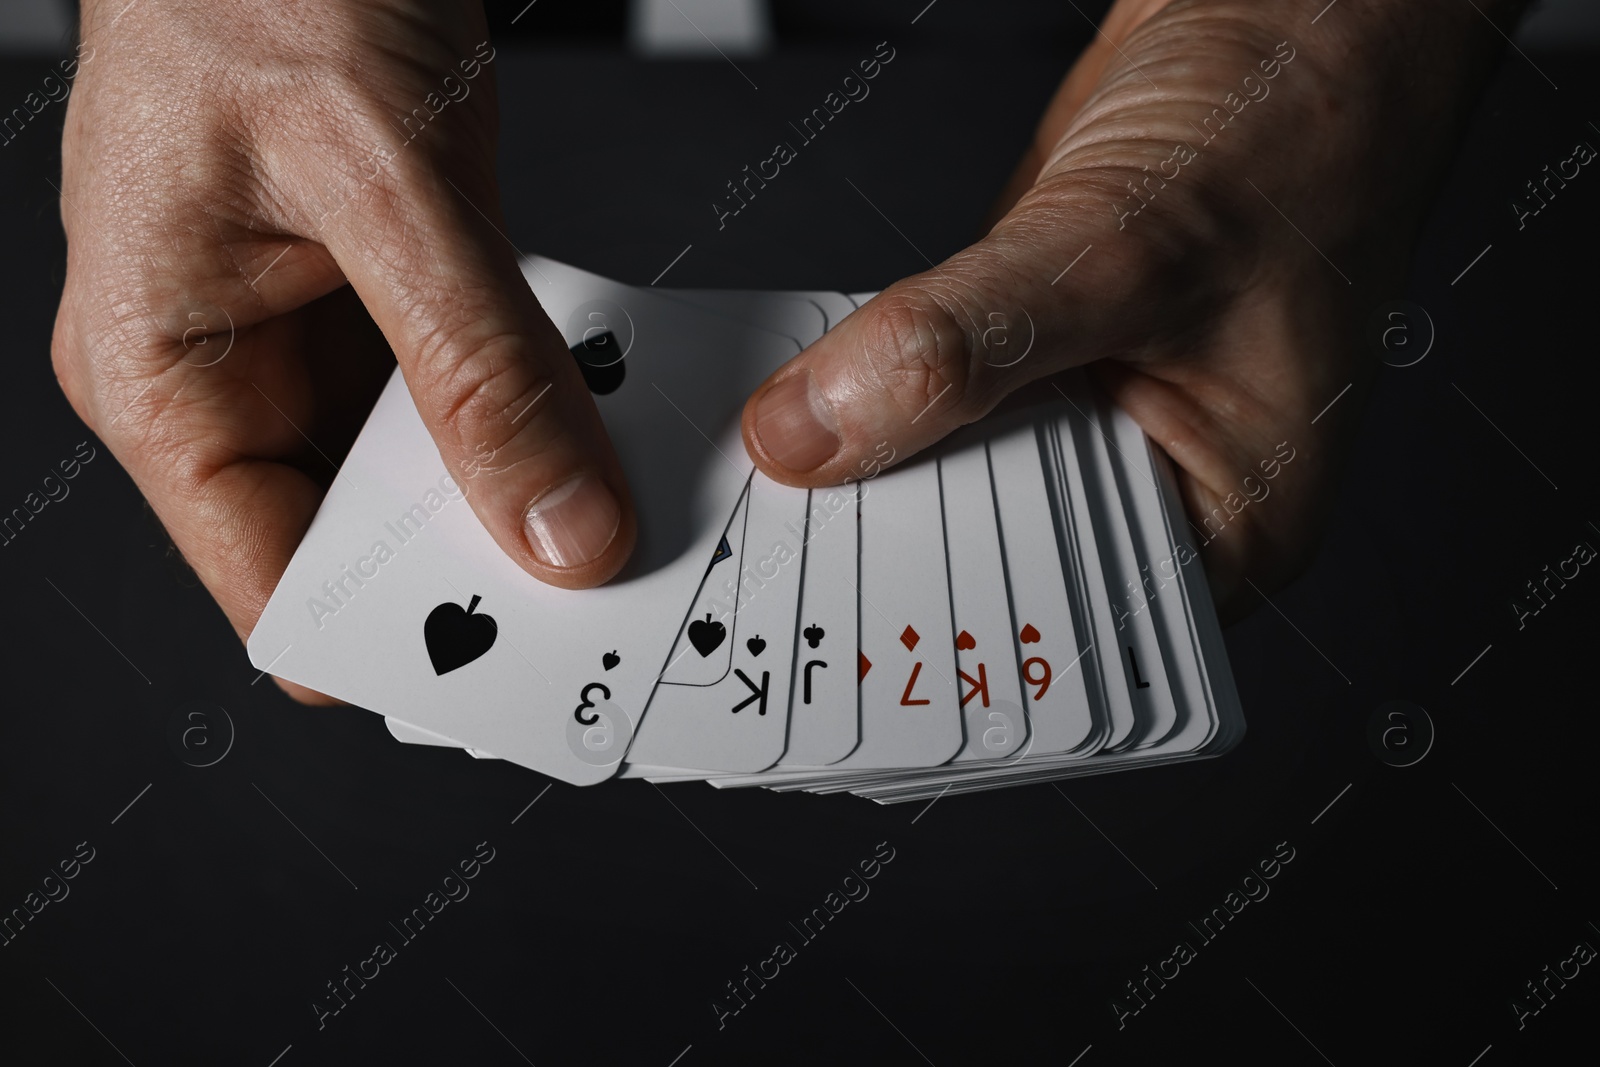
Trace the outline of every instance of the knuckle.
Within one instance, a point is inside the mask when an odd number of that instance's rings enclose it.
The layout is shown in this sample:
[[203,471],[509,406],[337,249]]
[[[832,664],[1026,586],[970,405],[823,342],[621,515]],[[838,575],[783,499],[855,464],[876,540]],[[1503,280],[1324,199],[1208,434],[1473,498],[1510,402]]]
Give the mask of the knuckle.
[[[163,440],[158,437],[150,442],[152,447],[160,446],[159,458],[166,471],[165,484],[172,494],[186,501],[199,502],[208,499],[210,491],[214,488],[213,481],[219,468],[215,460],[200,443],[193,440]],[[235,546],[230,542],[239,535],[236,527],[228,523],[219,523],[215,535],[221,544],[231,550]]]
[[59,386],[76,413],[87,422],[87,411],[81,375],[77,367],[76,344],[72,336],[72,329],[65,310],[59,312],[53,331],[50,350],[52,367]]
[[[115,432],[124,438],[150,418],[147,412],[160,406],[146,365],[156,363],[155,343],[131,313],[118,318],[116,311],[87,314],[70,281],[57,312],[50,343],[51,365],[59,387],[78,416],[100,435]],[[132,412],[132,417],[123,420],[117,416]]]
[[943,411],[963,409],[971,402],[971,387],[974,382],[972,328],[969,316],[949,308],[936,296],[921,291],[890,297],[869,321],[863,347],[863,375],[878,395],[892,403],[906,421],[915,421],[936,404]]
[[269,176],[282,177],[284,197],[311,202],[320,225],[334,216],[347,221],[354,213],[385,212],[404,217],[427,197],[436,197],[437,173],[449,173],[462,185],[482,183],[493,171],[493,113],[489,93],[492,79],[485,77],[462,93],[449,94],[444,84],[456,68],[458,51],[438,43],[425,47],[426,55],[392,58],[378,74],[345,56],[321,56],[314,59],[315,86],[306,87],[302,60],[281,59],[271,64],[272,72],[249,87],[252,112],[245,119],[254,140],[269,149]]
[[458,447],[481,458],[516,445],[517,459],[545,451],[559,431],[554,419],[542,417],[551,411],[554,380],[536,372],[521,350],[521,338],[508,334],[483,335],[470,326],[438,327],[418,346],[419,365],[425,368],[423,386],[432,423]]

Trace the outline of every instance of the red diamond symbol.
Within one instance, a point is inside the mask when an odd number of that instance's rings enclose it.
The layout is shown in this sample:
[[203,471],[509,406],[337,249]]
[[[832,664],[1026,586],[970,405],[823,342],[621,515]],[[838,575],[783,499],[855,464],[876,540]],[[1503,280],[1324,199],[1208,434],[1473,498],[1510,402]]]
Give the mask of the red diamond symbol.
[[858,684],[862,678],[863,680],[865,675],[870,669],[872,665],[870,660],[866,656],[858,650],[859,661],[858,666]]
[[921,637],[909,624],[900,636],[900,640],[908,650],[914,650]]

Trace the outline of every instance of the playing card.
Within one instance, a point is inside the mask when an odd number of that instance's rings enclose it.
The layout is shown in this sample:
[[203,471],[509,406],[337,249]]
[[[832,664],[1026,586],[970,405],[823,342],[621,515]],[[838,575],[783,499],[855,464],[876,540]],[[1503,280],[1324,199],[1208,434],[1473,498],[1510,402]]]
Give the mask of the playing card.
[[[853,485],[812,491],[806,517],[801,617],[802,639],[790,701],[788,741],[782,763],[818,767],[842,759],[856,746],[859,735],[856,683],[848,664],[857,646],[858,626],[856,594],[858,549],[855,490]],[[677,290],[670,293],[708,311],[751,322],[795,338],[803,346],[813,343],[830,325],[818,302],[842,311],[837,294],[715,290]]]
[[1218,727],[1217,713],[1208,700],[1200,664],[1202,656],[1192,609],[1187,602],[1178,572],[1186,566],[1202,566],[1186,533],[1169,528],[1163,509],[1155,459],[1149,441],[1128,414],[1108,405],[1102,409],[1102,422],[1115,455],[1114,470],[1120,497],[1135,538],[1135,551],[1140,563],[1141,610],[1149,614],[1160,647],[1161,665],[1170,686],[1175,713],[1173,726],[1154,743],[1165,742],[1164,750],[1197,750],[1207,742]]
[[[807,491],[780,485],[756,475],[729,528],[744,527],[731,554],[720,544],[696,597],[696,613],[705,608],[703,616],[691,619],[680,635],[673,659],[647,704],[645,718],[627,754],[629,764],[735,772],[760,770],[775,763],[784,751],[800,594]],[[696,670],[683,670],[683,663],[695,663]]]
[[1029,716],[1025,713],[1010,611],[1006,600],[1006,568],[997,521],[988,447],[981,441],[944,448],[938,461],[955,638],[957,680],[965,730],[965,744],[957,760],[1000,759],[1023,750],[1030,732]]
[[442,735],[415,727],[390,717],[385,717],[385,726],[394,738],[402,743],[442,747],[465,748],[461,743]]
[[726,448],[747,393],[798,349],[792,340],[631,290],[571,279],[558,264],[541,260],[527,270],[536,295],[572,345],[607,337],[620,357],[585,370],[633,491],[640,519],[639,547],[624,574],[603,588],[583,591],[556,590],[526,575],[494,544],[463,499],[475,472],[446,472],[398,374],[391,380],[255,630],[248,646],[257,667],[568,781],[590,783],[613,773],[684,618],[685,609],[752,469],[745,454]]
[[1087,606],[1082,613],[1087,647],[1095,648],[1096,665],[1085,668],[1085,681],[1105,716],[1103,748],[1114,752],[1130,742],[1137,725],[1133,699],[1119,662],[1114,670],[1105,669],[1104,647],[1117,648],[1111,591],[1108,587],[1094,514],[1100,502],[1091,496],[1083,468],[1088,459],[1088,438],[1093,432],[1082,405],[1089,403],[1082,376],[1072,376],[1078,400],[1061,391],[1065,407],[1059,408],[1057,417],[1049,426],[1050,456],[1056,480],[1058,546],[1065,566],[1070,561],[1073,583],[1078,592],[1077,603]]
[[992,436],[988,444],[989,463],[993,473],[995,508],[1008,571],[1008,589],[1023,683],[1023,696],[1033,734],[1030,754],[1059,754],[1088,746],[1095,737],[1095,722],[1085,677],[1094,664],[1090,643],[1082,637],[1055,527],[1041,453],[1040,429],[1032,409],[1023,412],[1023,418]]
[[748,534],[751,492],[748,484],[711,556],[685,621],[660,680],[670,684],[690,686],[709,686],[723,678],[730,672],[735,642],[728,638],[736,622],[736,613],[744,598],[739,583],[746,564],[744,551]]
[[1136,730],[1131,743],[1136,750],[1162,741],[1177,725],[1178,710],[1163,661],[1153,613],[1148,611],[1138,550],[1120,490],[1116,459],[1117,446],[1107,431],[1105,417],[1109,404],[1096,394],[1086,412],[1089,431],[1085,436],[1088,460],[1081,466],[1088,490],[1097,503],[1092,512],[1102,568],[1110,596],[1114,621],[1113,643],[1099,645],[1100,660],[1110,687],[1120,670],[1134,703]]
[[859,582],[860,645],[858,659],[862,737],[856,750],[835,768],[923,767],[940,764],[954,756],[963,742],[940,491],[937,463],[930,457],[919,457],[861,484]]
[[844,294],[835,292],[816,291],[803,294],[820,308],[827,321],[827,330],[835,327],[856,309],[857,304]]
[[804,295],[773,291],[741,290],[669,290],[660,291],[665,298],[682,301],[714,314],[725,316],[793,338],[803,347],[822,335],[830,327],[827,318],[820,307]]
[[[803,536],[801,587],[804,637],[797,637],[794,683],[788,689],[788,762],[827,764],[842,758],[854,747],[859,735],[856,688],[848,665],[856,647],[857,625],[855,596],[856,542],[856,508],[853,486],[812,491],[803,520],[783,523],[787,533]],[[827,327],[826,317],[805,294],[749,291],[680,290],[669,294],[716,314],[753,322],[795,337],[801,345],[812,343]],[[658,750],[641,739],[629,756],[623,775],[683,778],[682,767],[653,766],[659,760],[645,757]],[[698,767],[728,767],[724,761],[689,764]]]
[[811,491],[806,531],[806,551],[794,685],[791,694],[788,744],[781,759],[784,764],[819,766],[842,760],[855,748],[859,738],[857,669],[859,561],[856,484]]

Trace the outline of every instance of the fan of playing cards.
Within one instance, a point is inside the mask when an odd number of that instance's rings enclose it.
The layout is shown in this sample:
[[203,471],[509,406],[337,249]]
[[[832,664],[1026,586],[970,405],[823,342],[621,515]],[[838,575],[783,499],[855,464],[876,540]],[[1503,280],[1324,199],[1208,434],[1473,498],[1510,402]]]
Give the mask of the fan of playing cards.
[[857,794],[887,803],[1220,755],[1245,729],[1205,576],[1183,528],[1183,510],[1169,465],[1133,422],[1080,379],[1050,386],[898,466],[888,446],[856,482],[823,491],[784,487],[753,469],[737,426],[749,392],[871,294],[637,289],[534,256],[522,265],[540,303],[571,344],[633,489],[640,530],[637,551],[621,575],[601,588],[573,592],[541,584],[504,555],[466,503],[476,478],[495,469],[492,449],[464,471],[447,471],[397,371],[382,395],[248,641],[257,668],[380,713],[400,742],[465,748],[477,758],[502,758],[578,785],[616,776]]

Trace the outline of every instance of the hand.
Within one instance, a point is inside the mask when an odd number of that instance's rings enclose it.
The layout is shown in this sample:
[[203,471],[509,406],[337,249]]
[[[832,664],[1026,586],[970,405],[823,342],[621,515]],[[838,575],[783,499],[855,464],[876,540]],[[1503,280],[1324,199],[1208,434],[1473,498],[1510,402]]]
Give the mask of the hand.
[[[1260,603],[1244,583],[1272,591],[1309,561],[1341,453],[1378,360],[1356,342],[1364,311],[1399,295],[1420,220],[1501,41],[1471,5],[1420,0],[1344,0],[1311,25],[1317,5],[1262,4],[1231,0],[1120,0],[1058,91],[1001,205],[1003,215],[983,239],[928,271],[894,284],[769,379],[749,400],[743,418],[748,449],[765,472],[790,484],[820,486],[859,476],[885,453],[903,459],[978,418],[1026,382],[1084,364],[1173,461],[1223,618]],[[1011,349],[992,349],[984,339],[996,322],[1009,325]],[[1005,367],[1026,338],[1024,312],[1037,333],[1029,357]],[[1317,417],[1352,382],[1351,394]]]
[[528,288],[500,224],[494,166],[496,112],[492,50],[479,3],[360,0],[289,5],[183,0],[160,3],[84,0],[79,66],[63,141],[62,216],[68,238],[68,270],[51,352],[58,377],[76,411],[118,457],[242,638],[250,632],[314,512],[344,450],[397,360],[450,473],[500,547],[536,578],[568,588],[598,584],[616,573],[632,549],[635,527],[626,483],[575,363]]

